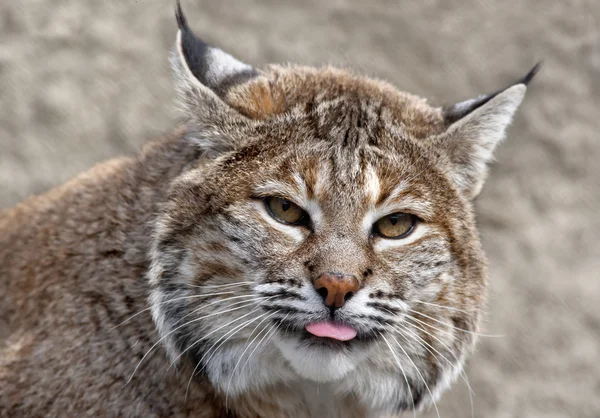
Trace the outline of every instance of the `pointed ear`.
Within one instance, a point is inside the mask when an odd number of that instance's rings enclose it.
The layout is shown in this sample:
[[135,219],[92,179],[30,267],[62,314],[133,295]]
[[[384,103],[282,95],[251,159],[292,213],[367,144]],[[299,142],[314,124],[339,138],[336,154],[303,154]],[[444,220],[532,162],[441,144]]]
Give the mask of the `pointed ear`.
[[218,153],[231,149],[235,146],[235,139],[230,135],[231,131],[249,124],[249,119],[244,116],[224,101],[225,95],[231,87],[249,80],[257,76],[258,72],[253,68],[219,49],[211,46],[199,39],[191,30],[183,13],[179,0],[176,0],[176,17],[179,29],[177,35],[175,50],[171,57],[171,61],[175,74],[179,99],[183,109],[194,127],[193,138],[199,145],[208,151]]
[[227,53],[206,43],[197,37],[191,30],[183,13],[179,0],[176,3],[176,17],[179,29],[177,39],[176,52],[183,68],[186,72],[185,77],[193,77],[196,81],[212,90],[222,98],[229,86],[240,83],[257,76],[258,72],[248,64],[243,63]]
[[505,132],[524,97],[528,84],[540,68],[538,63],[525,77],[507,88],[490,94],[467,100],[442,109],[447,128],[443,133],[433,138],[433,146],[440,151],[450,161],[450,176],[462,192],[471,199],[477,196],[481,190],[487,174],[487,164],[491,161],[495,147],[505,137]]

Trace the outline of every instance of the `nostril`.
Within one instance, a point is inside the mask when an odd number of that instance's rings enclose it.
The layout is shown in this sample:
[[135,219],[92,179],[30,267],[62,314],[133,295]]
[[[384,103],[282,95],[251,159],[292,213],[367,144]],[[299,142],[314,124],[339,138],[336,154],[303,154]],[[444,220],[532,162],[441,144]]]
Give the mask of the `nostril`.
[[328,293],[328,292],[327,288],[323,287],[318,289],[317,290],[317,291],[322,298],[325,299],[327,297]]
[[324,273],[313,282],[314,287],[319,294],[323,299],[326,306],[338,308],[342,307],[346,301],[353,297],[356,292],[360,289],[360,284],[355,276],[332,273]]

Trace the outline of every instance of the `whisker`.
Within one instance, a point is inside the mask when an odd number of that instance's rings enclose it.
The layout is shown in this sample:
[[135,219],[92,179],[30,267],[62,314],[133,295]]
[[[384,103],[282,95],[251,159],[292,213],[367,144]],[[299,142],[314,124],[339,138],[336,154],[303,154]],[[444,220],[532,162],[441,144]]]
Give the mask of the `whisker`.
[[413,413],[413,417],[416,418],[416,415],[414,399],[410,385],[407,376],[404,371],[399,360],[390,344],[383,334],[380,331],[380,335],[387,345],[398,366],[400,369],[407,385],[407,390],[410,395],[413,408],[412,407]]
[[234,294],[233,290],[228,292],[223,292],[208,294],[203,294],[193,295],[178,297],[157,303],[149,307],[144,309],[129,317],[117,325],[111,328],[110,330],[117,328],[122,325],[144,312],[151,310],[155,305],[161,305],[178,301],[183,300],[196,298],[203,297],[215,296],[227,294]]
[[[414,324],[407,321],[405,324],[425,333],[427,335],[439,342],[454,358],[459,365],[461,362],[454,352],[448,346],[448,345],[438,338],[433,334],[425,329]],[[465,373],[463,372],[464,377],[470,391],[470,397],[472,403],[472,398],[471,393],[475,394],[469,384]],[[472,407],[472,416],[474,415],[473,406]]]
[[[217,349],[220,347],[238,332],[246,326],[251,323],[263,317],[269,313],[267,312],[253,318],[252,318],[238,325],[231,330],[226,333],[217,340],[209,349],[205,355],[208,354],[212,349],[212,353],[207,359],[207,364],[216,353]],[[224,340],[217,347],[213,347],[222,340]],[[204,356],[199,360],[202,361]],[[251,311],[254,312],[255,310]]]
[[437,308],[441,308],[466,314],[467,315],[472,317],[475,314],[453,307],[452,307],[436,304],[434,303],[421,301],[417,300],[413,300],[413,302],[414,302],[435,307]]
[[[244,318],[258,310],[261,305],[270,299],[268,298],[259,304],[253,309],[249,312],[237,318],[236,318],[204,335],[180,353],[173,361],[169,367],[170,368],[189,350],[208,337],[221,329],[232,324],[237,321]],[[245,307],[253,304],[254,302],[248,304],[241,307]]]
[[187,317],[196,313],[208,307],[216,304],[231,301],[229,300],[244,298],[245,300],[229,304],[228,307],[232,307],[240,304],[266,299],[266,297],[258,297],[254,294],[250,294],[248,295],[244,295],[236,296],[218,300],[199,307],[188,313],[174,323],[173,325],[177,325],[179,323]]
[[380,307],[379,309],[388,313],[392,316],[397,316],[398,314],[398,312],[395,313],[385,307]]
[[434,397],[432,392],[431,391],[419,369],[411,358],[405,350],[401,345],[396,339],[393,334],[390,334],[390,336],[396,343],[411,363],[414,366],[415,370],[423,382],[432,399],[437,415],[438,418],[440,418],[440,414]]
[[[213,344],[203,355],[197,363],[193,370],[187,385],[186,390],[185,399],[187,400],[188,391],[194,376],[197,370],[199,374],[205,367],[208,363],[216,353],[218,349],[237,333],[250,324],[260,318],[268,314],[269,313],[264,313],[256,317],[248,320],[238,325],[231,330],[226,333],[217,340]],[[202,363],[204,359],[208,354],[212,352],[206,361],[206,363]],[[204,364],[200,370],[197,369],[202,364]],[[256,310],[252,310],[249,314],[254,312]],[[202,338],[204,338],[209,335],[207,335]],[[232,323],[230,322],[228,325]],[[171,366],[174,364],[173,362]]]
[[[228,384],[226,389],[226,393],[228,393],[231,382],[242,359],[247,351],[251,346],[254,342],[261,334],[267,328],[263,328],[250,342],[249,344],[248,341],[246,347],[240,356],[229,379]],[[263,322],[280,311],[274,311],[259,322],[249,336],[247,342],[250,337]]]
[[[418,314],[433,321],[441,324],[445,326],[450,327],[455,330],[470,334],[477,336],[484,337],[498,338],[505,337],[504,335],[499,335],[483,334],[467,330],[453,326],[432,317],[424,314],[418,311],[412,310],[413,309],[408,309],[408,311]],[[412,316],[408,316],[406,317],[410,317]]]
[[[406,315],[405,319],[417,322],[418,323],[422,324],[432,329],[436,330],[453,338],[459,338],[451,332],[447,330],[443,330],[439,328],[425,322],[413,317],[414,316]],[[405,323],[410,324],[410,321]]]
[[141,364],[151,351],[167,337],[171,334],[175,332],[185,326],[197,321],[210,317],[237,310],[244,308],[244,307],[252,305],[255,302],[249,302],[248,304],[232,309],[221,311],[206,315],[202,317],[191,320],[177,327],[170,331],[162,337],[155,343],[151,347],[144,355],[138,363],[135,368],[132,374],[129,378],[125,384],[126,386],[130,382],[137,370]]
[[439,342],[454,358],[457,362],[457,363],[461,363],[459,359],[453,351],[445,342],[441,340],[433,334],[425,329],[415,324],[409,322],[405,322],[405,325],[408,325],[418,330],[423,332],[427,335]]
[[254,282],[250,281],[242,281],[244,282],[239,282],[220,285],[198,285],[186,284],[187,286],[197,288],[217,288],[232,287],[241,286],[249,284],[254,284]]
[[403,311],[402,310],[402,309],[394,307],[384,302],[379,301],[376,301],[372,302],[367,302],[366,305],[367,306],[379,311],[386,312],[393,316],[395,316]]
[[[273,337],[280,328],[282,324],[283,323],[280,323],[276,325],[274,331],[271,333],[270,333],[268,337],[264,343],[263,348],[264,348],[269,344]],[[283,319],[284,322],[290,314],[286,314],[286,315]],[[261,345],[262,339],[257,345],[257,347]],[[251,357],[252,353],[251,353],[248,358],[247,361],[248,362]]]
[[270,333],[271,337],[274,335],[277,330],[281,327],[281,323],[289,316],[289,312],[282,320],[279,324],[275,326],[268,332],[263,337],[257,344],[257,345],[254,349],[249,355],[246,361],[242,367],[241,372],[242,372],[252,356],[252,355],[260,345],[265,338]]
[[[453,363],[449,360],[441,353],[434,347],[417,334],[414,332],[404,327],[400,324],[397,325],[401,328],[395,328],[398,332],[399,330],[404,338],[405,336],[402,331],[409,333],[408,335],[410,336],[418,342],[420,342],[423,347],[435,357],[438,358],[434,353],[429,350],[430,349],[434,351],[453,367],[453,368],[458,369],[469,389],[469,394],[475,394],[470,385],[467,377],[460,366],[460,362],[449,347],[445,344],[442,341],[438,340],[446,349],[448,351],[455,356],[457,363]],[[432,337],[438,339],[426,331],[412,324],[408,324],[424,332],[428,335]]]
[[[244,369],[248,363],[254,353],[258,348],[268,335],[269,339],[265,342],[265,346],[266,346],[268,342],[280,327],[281,326],[281,322],[277,325],[272,327],[271,330],[267,331],[265,334],[257,344],[256,346],[249,355],[248,357],[242,366],[240,373],[243,372]],[[229,385],[228,385],[226,393],[226,410],[228,410],[228,393]],[[284,317],[283,322],[287,318],[289,314],[288,314]]]
[[[473,400],[472,396],[474,393],[468,380],[468,378],[460,366],[460,363],[457,358],[457,364],[454,364],[430,344],[414,332],[404,327],[400,324],[397,324],[399,328],[393,327],[396,331],[399,331],[400,335],[406,339],[406,334],[405,336],[404,332],[410,333],[408,335],[416,341],[420,343],[431,355],[438,359],[438,356],[431,351],[432,350],[436,352],[440,356],[453,368],[456,370],[459,370],[459,374],[465,382],[468,388],[469,395],[472,414],[472,418],[474,417],[474,411]],[[448,347],[445,348],[450,351]]]

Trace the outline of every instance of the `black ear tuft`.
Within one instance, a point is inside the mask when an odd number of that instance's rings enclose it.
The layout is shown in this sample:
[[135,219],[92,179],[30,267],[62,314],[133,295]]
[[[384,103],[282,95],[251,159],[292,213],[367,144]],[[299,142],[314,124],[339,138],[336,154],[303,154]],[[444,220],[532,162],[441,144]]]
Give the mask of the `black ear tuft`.
[[179,29],[183,30],[187,28],[187,21],[181,7],[180,0],[176,0],[175,10],[175,14]]
[[207,85],[206,75],[209,69],[207,67],[207,56],[210,46],[198,38],[190,29],[188,25],[187,20],[184,14],[179,0],[177,0],[175,13],[179,29],[181,33],[181,51],[188,66],[193,75],[203,84]]
[[501,89],[489,94],[481,95],[473,99],[466,100],[453,105],[444,107],[442,109],[445,122],[447,126],[457,121],[488,102],[499,94],[511,87],[517,85],[522,84],[526,86],[534,77],[538,73],[541,66],[541,62],[538,62],[525,76],[516,82],[509,85],[507,88]]
[[257,71],[250,66],[236,59],[230,55],[206,43],[197,37],[190,28],[181,7],[180,1],[176,0],[175,9],[175,14],[179,29],[177,52],[184,65],[201,84],[211,89],[220,96],[232,85],[243,82],[258,75]]
[[523,84],[527,86],[531,80],[532,80],[539,71],[541,67],[543,61],[539,61],[523,78],[516,83],[513,84]]

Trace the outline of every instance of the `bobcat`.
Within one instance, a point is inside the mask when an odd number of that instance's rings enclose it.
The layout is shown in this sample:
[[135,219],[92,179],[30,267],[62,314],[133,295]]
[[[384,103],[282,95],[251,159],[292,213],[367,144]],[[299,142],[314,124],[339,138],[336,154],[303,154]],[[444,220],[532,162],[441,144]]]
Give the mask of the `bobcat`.
[[441,393],[460,375],[479,334],[486,289],[486,263],[476,231],[472,203],[484,183],[486,167],[539,66],[534,67],[522,80],[500,91],[446,107],[435,107],[386,83],[331,67],[272,66],[260,71],[199,40],[190,29],[177,2],[178,35],[172,59],[181,104],[187,115],[185,124],[168,137],[148,144],[138,156],[108,161],[45,194],[31,199],[0,215],[0,329],[5,331],[0,342],[0,416],[287,417],[366,417],[389,416],[435,404]]

